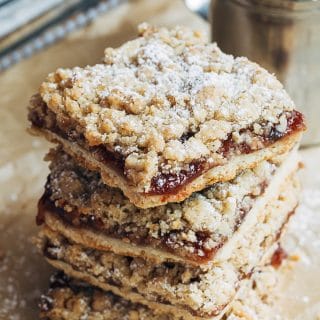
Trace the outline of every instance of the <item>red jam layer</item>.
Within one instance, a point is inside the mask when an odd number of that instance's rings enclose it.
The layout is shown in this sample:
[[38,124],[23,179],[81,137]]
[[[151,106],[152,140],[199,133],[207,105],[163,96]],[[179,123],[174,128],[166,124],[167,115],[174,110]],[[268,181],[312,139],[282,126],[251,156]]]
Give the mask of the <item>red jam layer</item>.
[[[208,167],[205,162],[205,160],[193,161],[187,170],[183,170],[176,174],[164,174],[162,173],[152,178],[151,187],[147,194],[152,195],[157,195],[174,194],[185,185],[201,175]],[[291,115],[287,120],[287,130],[284,132],[277,131],[275,126],[267,136],[263,136],[262,141],[265,148],[285,136],[294,132],[305,130],[305,127],[303,115],[299,112],[294,110]],[[248,154],[258,149],[252,149],[248,144],[244,143],[236,144],[233,140],[231,134],[223,143],[218,153],[223,154],[227,158],[232,154],[237,152],[241,154]]]
[[[305,130],[305,127],[303,115],[299,112],[294,110],[291,114],[287,119],[287,130],[283,132],[278,131],[275,126],[271,129],[268,135],[265,135],[260,138],[260,140],[265,148],[266,147],[286,136],[292,133]],[[223,142],[221,147],[218,152],[224,155],[224,157],[228,157],[231,154],[237,152],[241,154],[248,154],[258,149],[254,149],[244,142],[238,144],[234,142],[230,134],[229,137]]]
[[49,194],[47,191],[38,202],[38,213],[36,219],[37,224],[40,225],[45,222],[45,214],[47,211],[55,214],[66,223],[78,228],[86,228],[102,232],[107,235],[111,235],[115,238],[131,242],[135,244],[144,246],[151,245],[172,253],[183,256],[187,256],[191,260],[200,263],[206,262],[210,260],[225,241],[223,241],[218,245],[211,249],[206,249],[204,245],[206,241],[210,237],[210,233],[200,232],[196,233],[197,238],[197,242],[193,243],[185,241],[184,246],[194,246],[194,252],[190,253],[185,251],[183,246],[179,249],[175,240],[177,232],[173,231],[158,239],[151,238],[142,230],[135,232],[126,231],[127,224],[107,229],[102,220],[92,215],[85,215],[81,213],[76,209],[67,213],[61,208],[56,207],[53,202],[49,198]]
[[[188,168],[176,173],[160,173],[152,178],[150,188],[146,194],[149,195],[167,195],[176,194],[179,190],[199,176],[211,167],[207,164],[205,159],[198,159],[190,163]],[[88,148],[85,144],[85,139],[81,133],[76,132],[76,125],[67,119],[63,124],[63,128],[60,128],[56,120],[54,113],[42,102],[42,113],[47,115],[50,120],[47,121],[39,116],[36,111],[30,113],[29,118],[33,125],[40,128],[45,128],[70,141],[75,141],[87,150]],[[287,130],[283,132],[278,131],[275,127],[270,130],[269,134],[262,137],[258,136],[264,147],[268,146],[287,135],[296,132],[305,130],[304,118],[300,112],[293,110],[287,120]],[[103,145],[99,146],[89,147],[89,152],[100,162],[110,166],[120,174],[126,176],[124,165],[124,157],[120,154],[109,151]],[[234,142],[230,134],[229,137],[223,142],[221,147],[218,152],[226,158],[235,153],[247,154],[259,149],[254,149],[246,143],[242,143],[238,144]],[[187,140],[188,136],[182,138]]]
[[282,263],[288,256],[285,250],[280,246],[279,246],[277,250],[274,253],[271,259],[271,260],[270,264],[276,269],[280,267]]
[[[196,233],[197,241],[195,242],[184,241],[183,244],[177,243],[177,239],[179,236],[179,231],[173,230],[157,239],[150,237],[145,228],[140,227],[136,227],[137,231],[135,232],[127,230],[132,229],[130,224],[117,225],[113,227],[106,227],[104,223],[100,218],[90,214],[83,214],[76,209],[70,212],[65,212],[62,208],[56,207],[54,203],[50,200],[50,188],[47,183],[45,192],[39,201],[38,206],[38,214],[36,218],[37,225],[42,225],[45,221],[45,212],[48,211],[55,214],[66,223],[76,227],[87,228],[98,231],[119,239],[131,242],[138,245],[151,245],[180,256],[185,257],[198,263],[205,263],[211,260],[219,249],[221,248],[228,239],[224,238],[214,247],[209,249],[205,246],[206,242],[210,239],[211,235],[209,232],[200,231]],[[234,231],[238,229],[250,208],[246,210],[241,210],[238,218],[235,224]],[[267,186],[267,182],[263,181],[260,185],[261,195]],[[193,252],[186,251],[183,247],[193,247]]]
[[178,173],[174,174],[168,173],[162,173],[152,178],[150,191],[146,194],[152,195],[171,194],[176,193],[180,188],[197,177],[201,175],[201,174],[205,169],[205,163],[204,159],[199,161],[193,161],[189,166],[188,170],[182,170]]

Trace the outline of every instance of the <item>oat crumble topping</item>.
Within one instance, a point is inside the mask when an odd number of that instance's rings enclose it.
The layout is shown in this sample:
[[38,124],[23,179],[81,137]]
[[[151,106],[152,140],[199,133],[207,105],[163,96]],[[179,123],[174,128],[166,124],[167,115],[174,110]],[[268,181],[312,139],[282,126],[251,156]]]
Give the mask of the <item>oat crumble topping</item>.
[[123,157],[125,174],[130,181],[148,192],[152,178],[160,173],[175,173],[185,169],[195,160],[204,161],[208,164],[221,163],[224,159],[221,149],[222,142],[231,137],[236,144],[244,142],[254,150],[263,147],[262,138],[269,135],[272,130],[285,134],[294,105],[278,80],[264,69],[242,57],[238,58],[222,53],[215,43],[206,43],[199,33],[180,27],[169,30],[142,24],[139,28],[140,37],[123,45],[116,49],[106,48],[103,63],[83,68],[60,69],[50,74],[40,89],[41,97],[46,104],[59,117],[66,117],[74,121],[90,146],[103,145],[106,149]]

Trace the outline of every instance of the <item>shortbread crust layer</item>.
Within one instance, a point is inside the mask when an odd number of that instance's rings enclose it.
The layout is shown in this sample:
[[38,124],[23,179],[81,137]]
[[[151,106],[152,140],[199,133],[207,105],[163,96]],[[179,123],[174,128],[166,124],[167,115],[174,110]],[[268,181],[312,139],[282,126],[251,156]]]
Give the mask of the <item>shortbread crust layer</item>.
[[164,262],[160,264],[156,264],[141,257],[121,256],[109,251],[103,251],[96,247],[96,243],[81,243],[81,239],[86,240],[80,236],[77,241],[62,234],[68,234],[68,228],[53,232],[47,225],[43,229],[40,242],[41,248],[48,261],[54,266],[72,276],[88,282],[105,290],[109,290],[134,302],[160,309],[164,312],[174,312],[186,318],[193,316],[208,318],[221,315],[235,295],[242,279],[249,275],[256,266],[260,264],[263,258],[278,239],[286,222],[297,205],[298,187],[295,179],[290,179],[276,200],[269,204],[259,215],[257,224],[244,236],[229,258],[205,269],[176,262]]
[[[141,207],[150,207],[184,200],[192,193],[221,180],[232,179],[239,171],[249,168],[258,162],[287,151],[298,141],[305,128],[302,115],[294,109],[294,105],[280,83],[268,72],[245,58],[236,58],[222,53],[216,45],[206,43],[195,33],[179,28],[168,30],[143,26],[139,38],[116,49],[106,49],[104,63],[85,68],[59,69],[50,75],[41,86],[39,94],[32,99],[29,116],[33,132],[46,136],[49,140],[61,143],[66,151],[78,158],[89,167],[100,171],[106,184],[120,188],[132,202]],[[155,53],[159,49],[161,60]]]

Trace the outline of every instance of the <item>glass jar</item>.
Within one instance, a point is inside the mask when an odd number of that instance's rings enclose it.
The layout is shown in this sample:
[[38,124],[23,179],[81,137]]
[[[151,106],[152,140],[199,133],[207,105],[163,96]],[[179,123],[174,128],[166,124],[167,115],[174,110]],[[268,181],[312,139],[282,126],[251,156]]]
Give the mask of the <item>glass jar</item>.
[[278,79],[282,82],[299,109],[305,114],[308,128],[303,140],[304,145],[320,144],[320,1],[316,0],[295,1],[291,0],[212,0],[211,7],[212,40],[217,42],[221,49],[236,56],[245,56],[263,66],[278,77]]

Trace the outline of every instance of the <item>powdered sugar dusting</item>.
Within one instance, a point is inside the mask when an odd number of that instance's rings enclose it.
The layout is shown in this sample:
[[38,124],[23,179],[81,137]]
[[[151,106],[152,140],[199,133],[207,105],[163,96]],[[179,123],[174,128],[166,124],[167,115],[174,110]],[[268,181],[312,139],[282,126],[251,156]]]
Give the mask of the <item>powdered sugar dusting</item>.
[[[185,168],[196,159],[204,159],[208,161],[221,161],[221,156],[217,151],[222,142],[232,133],[238,133],[259,124],[262,129],[257,136],[279,124],[281,115],[289,117],[294,105],[280,83],[264,69],[242,57],[238,58],[222,53],[215,43],[206,43],[198,33],[185,28],[177,27],[171,30],[143,25],[140,28],[140,37],[123,45],[116,49],[109,48],[105,49],[104,64],[71,69],[59,69],[54,73],[50,74],[41,87],[40,94],[47,106],[56,113],[67,115],[78,123],[89,145],[105,144],[110,151],[117,149],[125,159],[124,164],[128,179],[142,190],[147,191],[150,186],[150,181],[158,172],[158,167],[163,172],[176,172]],[[200,146],[193,149],[190,144]]]
[[40,258],[36,248],[31,242],[31,236],[34,232],[34,219],[28,214],[24,218],[22,214],[18,216],[2,218],[0,230],[1,234],[0,256],[0,319],[13,320],[21,320],[34,318],[37,313],[37,304],[42,290],[43,290],[47,275],[50,269],[44,260]]

